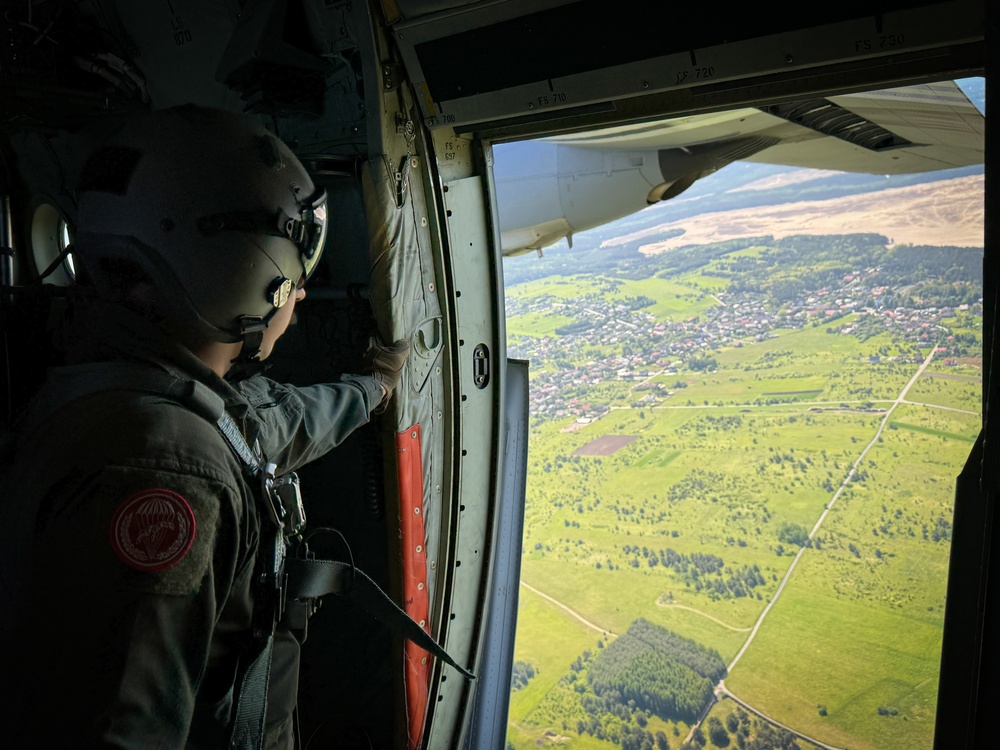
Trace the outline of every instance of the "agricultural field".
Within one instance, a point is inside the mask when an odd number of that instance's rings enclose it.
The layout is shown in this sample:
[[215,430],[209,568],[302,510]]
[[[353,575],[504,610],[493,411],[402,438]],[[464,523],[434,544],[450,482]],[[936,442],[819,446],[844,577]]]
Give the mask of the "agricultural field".
[[[859,305],[833,315],[796,317],[790,303],[758,304],[762,322],[739,310],[740,301],[713,274],[712,262],[696,271],[637,280],[633,269],[628,278],[550,277],[514,287],[515,307],[529,300],[592,299],[595,312],[647,297],[651,303],[593,317],[596,333],[578,341],[571,308],[551,308],[557,324],[536,310],[532,333],[561,364],[540,361],[533,405],[514,689],[510,703],[508,748],[717,747],[812,747],[809,738],[836,748],[931,748],[955,480],[980,429],[979,371],[975,357],[955,358],[948,334],[975,350],[978,331],[974,312],[907,331],[887,319],[877,330]],[[690,649],[715,654],[728,669],[702,713],[692,715],[658,682],[660,673],[683,675]],[[621,666],[622,637],[664,644],[662,653]],[[735,250],[748,263],[771,252],[755,246]],[[619,360],[586,359],[602,345]],[[696,689],[714,675],[677,678]],[[514,318],[511,349],[526,345]],[[639,620],[659,635],[635,635]]]

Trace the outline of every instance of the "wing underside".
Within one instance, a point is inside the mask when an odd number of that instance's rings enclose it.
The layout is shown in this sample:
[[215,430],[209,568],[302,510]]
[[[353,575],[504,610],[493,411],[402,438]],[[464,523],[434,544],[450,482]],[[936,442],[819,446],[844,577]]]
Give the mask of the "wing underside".
[[776,144],[744,159],[750,161],[800,167],[881,174],[901,174],[939,170],[983,163],[985,122],[983,115],[953,81],[944,82],[792,102],[761,108],[747,108],[613,128],[584,135],[559,136],[551,140],[572,146],[607,149],[686,149],[753,136],[774,139]]

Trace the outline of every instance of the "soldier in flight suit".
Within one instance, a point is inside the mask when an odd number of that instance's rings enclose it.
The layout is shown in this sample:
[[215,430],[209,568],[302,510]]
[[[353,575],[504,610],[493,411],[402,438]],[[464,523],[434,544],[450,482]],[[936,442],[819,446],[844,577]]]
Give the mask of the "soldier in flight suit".
[[[254,649],[254,610],[262,551],[273,538],[260,485],[218,426],[224,411],[259,458],[287,473],[329,451],[387,402],[405,361],[405,344],[374,348],[369,375],[346,375],[337,383],[307,387],[280,385],[257,374],[234,381],[232,368],[250,369],[269,355],[304,294],[303,284],[319,259],[326,233],[325,199],[289,148],[263,128],[235,115],[190,106],[130,116],[89,159],[80,182],[75,258],[96,292],[85,317],[90,334],[80,336],[67,367],[55,368],[18,430],[16,459],[0,493],[4,521],[0,616],[3,656],[0,673],[16,698],[3,699],[5,747],[222,748],[229,747],[242,674]],[[275,626],[263,747],[293,748],[299,645],[287,627]]]

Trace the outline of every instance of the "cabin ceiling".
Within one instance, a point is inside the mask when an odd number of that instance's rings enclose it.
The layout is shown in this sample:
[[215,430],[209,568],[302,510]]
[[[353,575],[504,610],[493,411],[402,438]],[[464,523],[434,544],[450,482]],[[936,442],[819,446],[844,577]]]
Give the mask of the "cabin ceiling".
[[846,1],[823,5],[788,1],[707,11],[703,5],[671,6],[668,23],[656,22],[664,16],[641,3],[611,5],[601,0],[506,0],[464,3],[445,0],[387,0],[393,33],[428,127],[448,127],[498,140],[535,136],[543,132],[572,132],[624,122],[729,109],[739,106],[776,104],[817,95],[842,94],[978,74],[984,64],[985,4],[980,0],[929,1],[925,0]]

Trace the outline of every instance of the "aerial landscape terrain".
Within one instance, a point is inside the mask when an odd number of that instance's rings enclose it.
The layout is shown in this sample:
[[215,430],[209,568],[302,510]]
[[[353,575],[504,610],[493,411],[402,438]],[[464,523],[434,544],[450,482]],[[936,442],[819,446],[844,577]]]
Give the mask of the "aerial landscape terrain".
[[805,170],[768,170],[754,164],[713,199],[710,187],[577,237],[573,245],[505,261],[508,355],[531,361],[529,465],[518,623],[507,747],[626,748],[931,748],[933,735],[954,487],[981,425],[982,174],[973,168],[911,183],[856,186],[856,177]]

